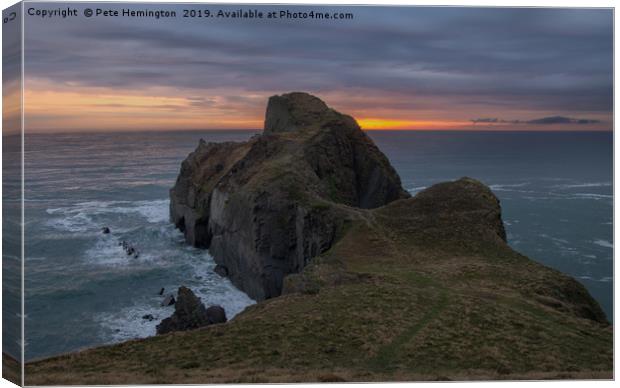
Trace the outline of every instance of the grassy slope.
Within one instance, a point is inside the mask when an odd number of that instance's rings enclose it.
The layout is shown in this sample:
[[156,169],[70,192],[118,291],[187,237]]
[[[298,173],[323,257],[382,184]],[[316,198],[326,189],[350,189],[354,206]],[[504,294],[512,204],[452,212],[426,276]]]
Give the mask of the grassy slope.
[[342,239],[304,272],[306,292],[288,294],[252,306],[230,322],[190,332],[182,332],[93,349],[26,364],[26,383],[31,385],[58,384],[208,383],[229,382],[361,381],[391,380],[565,378],[612,378],[612,328],[577,316],[570,301],[546,297],[571,284],[572,280],[513,251],[490,229],[481,212],[474,209],[456,210],[440,197],[438,202],[423,196],[399,201],[374,211],[360,211]]
[[2,353],[2,378],[3,378],[17,385],[21,385],[21,363],[11,356],[5,353]]

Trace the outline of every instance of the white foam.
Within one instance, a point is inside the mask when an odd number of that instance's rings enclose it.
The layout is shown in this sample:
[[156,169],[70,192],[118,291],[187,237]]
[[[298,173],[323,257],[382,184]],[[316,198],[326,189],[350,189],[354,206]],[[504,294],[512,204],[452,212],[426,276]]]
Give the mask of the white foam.
[[528,192],[533,192],[531,191],[526,191],[514,190],[515,188],[524,187],[531,184],[529,183],[531,182],[521,182],[523,183],[509,184],[493,184],[489,186],[493,191],[507,191]]
[[169,209],[169,199],[164,200],[142,201],[91,201],[78,203],[71,207],[51,208],[46,210],[47,214],[60,216],[51,219],[46,223],[50,226],[56,229],[73,233],[80,233],[90,231],[97,231],[101,228],[101,224],[94,221],[93,217],[100,215],[111,214],[121,214],[136,213],[143,217],[148,223],[156,223],[167,222]]
[[606,240],[600,239],[598,239],[593,241],[593,244],[603,247],[613,249],[613,244],[610,242]]
[[111,234],[103,234],[99,233],[95,244],[85,252],[84,256],[86,260],[92,264],[110,267],[116,267],[139,266],[147,263],[151,266],[168,267],[177,265],[191,259],[195,248],[188,246],[178,245],[184,241],[183,234],[171,225],[167,224],[147,230],[154,235],[144,236],[146,229],[138,229],[139,234],[134,239],[130,239],[126,242],[138,251],[138,257],[128,254],[121,244],[124,240],[116,237]]
[[572,194],[578,199],[596,199],[594,200],[603,199],[612,199],[613,195],[598,194],[592,193],[574,193],[576,194]]
[[[50,219],[46,223],[46,225],[58,230],[74,233],[83,232],[87,231],[91,229],[95,226],[93,220],[88,216],[84,213],[80,212],[75,213],[77,214],[68,214],[63,217]],[[48,209],[48,214],[55,214],[61,211],[60,209]]]
[[[93,245],[85,251],[83,257],[87,264],[105,267],[109,271],[140,271],[144,269],[165,268],[173,274],[170,280],[173,284],[161,284],[168,290],[175,290],[183,284],[193,290],[206,306],[219,305],[225,309],[228,318],[231,319],[255,301],[239,290],[229,280],[214,273],[215,262],[208,252],[185,244],[183,234],[168,222],[169,199],[149,201],[91,201],[78,203],[73,206],[46,209],[47,213],[53,216],[50,225],[63,232],[77,233],[81,236],[94,236]],[[102,324],[102,340],[107,343],[155,335],[156,326],[160,321],[173,313],[174,307],[160,307],[161,295],[139,295],[129,299],[118,310],[99,313],[96,318]],[[140,252],[138,258],[128,255],[122,245],[118,245],[124,240]],[[110,227],[112,233],[106,234],[100,233],[103,225]],[[149,314],[155,316],[152,321],[141,318]],[[186,274],[179,277],[179,271]]]
[[414,194],[419,192],[427,188],[427,186],[418,186],[416,187],[412,187],[407,189],[407,190],[410,194]]
[[44,261],[48,259],[45,257],[29,256],[25,256],[25,260],[28,262],[40,261]]
[[612,182],[593,182],[591,183],[570,184],[566,184],[556,185],[553,187],[560,188],[576,188],[597,187],[607,187],[612,186]]
[[[142,215],[148,222],[152,223],[167,222],[169,218],[169,200],[144,201],[136,202],[136,206],[132,209]],[[118,209],[122,212],[127,208],[122,208],[124,209]]]
[[594,278],[590,276],[579,276],[578,278],[580,279],[593,281],[598,282],[608,282],[613,281],[613,277],[610,277]]
[[[151,303],[143,303],[133,306],[125,308],[113,313],[106,313],[98,314],[96,318],[106,330],[105,337],[105,342],[120,342],[132,339],[149,337],[156,334],[156,326],[165,318],[171,315],[174,310],[173,306],[160,307],[155,299]],[[143,319],[142,317],[149,314],[154,316],[154,320]]]
[[[99,314],[97,318],[105,329],[105,342],[118,342],[138,338],[143,338],[156,335],[156,326],[165,318],[173,314],[174,306],[160,306],[162,296],[155,296],[146,300],[140,300],[134,305],[112,313]],[[192,290],[201,300],[205,306],[219,305],[223,307],[229,320],[233,318],[248,306],[257,303],[244,293],[236,288],[228,279],[222,278],[212,272],[214,264],[208,253],[204,252],[203,260],[196,260],[192,263],[194,279],[188,279],[184,284]],[[142,318],[143,316],[151,314],[155,318],[151,321]]]
[[141,253],[139,258],[135,259],[133,256],[129,256],[123,248],[124,247],[118,245],[118,240],[111,238],[102,238],[97,241],[94,246],[89,249],[85,252],[85,257],[90,263],[100,265],[112,267],[121,266],[126,266],[134,264],[139,260],[141,261],[145,261],[145,255]]
[[213,259],[205,251],[205,256],[209,256],[211,265],[205,265],[195,261],[192,263],[193,273],[197,279],[201,284],[196,285],[192,289],[198,297],[200,297],[205,306],[218,305],[222,306],[225,310],[228,318],[230,319],[241,312],[248,306],[256,302],[247,295],[235,287],[228,278],[223,278],[213,272],[214,264]]

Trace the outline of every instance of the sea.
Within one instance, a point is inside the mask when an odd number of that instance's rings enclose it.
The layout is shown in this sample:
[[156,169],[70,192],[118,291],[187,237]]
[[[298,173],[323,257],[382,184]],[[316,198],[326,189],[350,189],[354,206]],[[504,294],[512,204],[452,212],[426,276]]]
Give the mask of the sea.
[[[197,146],[199,139],[216,142],[247,140],[257,131],[172,131],[168,132],[37,134],[25,136],[25,165],[25,360],[31,360],[90,347],[154,335],[157,322],[173,313],[173,306],[161,306],[161,287],[166,295],[182,285],[190,287],[208,305],[221,304],[230,319],[255,302],[225,279],[213,273],[214,261],[207,251],[190,247],[169,221],[169,190],[173,186],[183,160]],[[613,312],[613,134],[608,132],[493,132],[398,131],[373,131],[368,134],[388,157],[401,177],[403,186],[413,195],[433,184],[468,176],[486,183],[500,199],[509,244],[516,250],[539,262],[573,276],[586,286],[611,320]],[[122,246],[123,241],[139,250],[139,257],[128,256]],[[15,348],[17,344],[5,339],[5,348]],[[109,234],[101,233],[104,227],[111,229]],[[152,314],[153,320],[142,318]]]

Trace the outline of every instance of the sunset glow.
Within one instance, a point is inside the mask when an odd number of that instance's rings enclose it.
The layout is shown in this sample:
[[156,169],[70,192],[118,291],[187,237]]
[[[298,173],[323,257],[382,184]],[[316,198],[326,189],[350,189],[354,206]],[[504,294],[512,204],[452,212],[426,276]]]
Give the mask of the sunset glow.
[[378,118],[361,118],[357,120],[362,129],[367,130],[421,130],[444,129],[457,129],[471,126],[471,122],[467,121],[444,121],[440,119],[434,120],[397,120]]
[[[79,19],[69,24],[39,18],[25,33],[25,118],[29,132],[218,129],[262,129],[266,104],[269,96],[301,90],[318,96],[338,111],[354,116],[364,130],[612,130],[612,20],[607,11],[575,10],[576,18],[558,11],[553,18],[535,9],[460,9],[447,20],[439,9],[417,8],[412,12],[380,7],[353,7],[356,18],[341,25],[326,21],[298,28],[286,23],[247,21],[241,26],[228,23],[205,23],[197,21],[154,23],[145,20],[129,25],[116,18]],[[89,33],[74,34],[75,29]],[[19,111],[8,107],[13,115]]]

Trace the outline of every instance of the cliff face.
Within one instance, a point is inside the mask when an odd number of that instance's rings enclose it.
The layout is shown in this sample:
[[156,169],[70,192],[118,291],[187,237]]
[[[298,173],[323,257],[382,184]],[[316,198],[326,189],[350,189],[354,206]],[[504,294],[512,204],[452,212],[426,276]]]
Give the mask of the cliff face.
[[319,99],[306,93],[292,93],[270,98],[266,113],[264,133],[244,143],[200,143],[197,149],[183,162],[180,174],[171,192],[171,221],[185,233],[187,241],[196,246],[209,248],[217,263],[226,267],[233,283],[254,298],[260,300],[280,295],[284,276],[302,270],[312,258],[328,250],[337,239],[349,219],[356,216],[353,208],[372,209],[409,196],[401,186],[400,179],[385,156],[359,127],[353,118],[334,111]]

